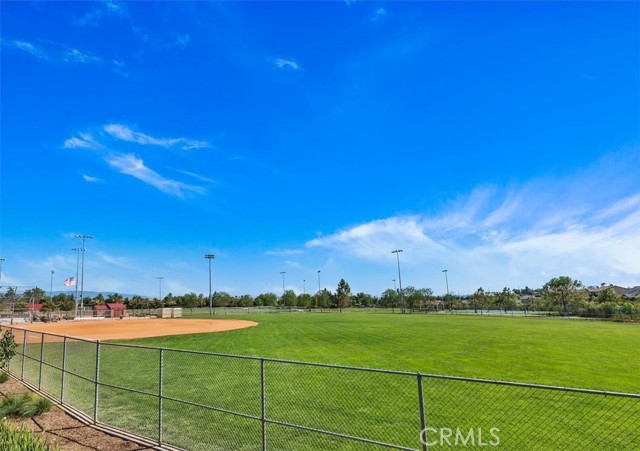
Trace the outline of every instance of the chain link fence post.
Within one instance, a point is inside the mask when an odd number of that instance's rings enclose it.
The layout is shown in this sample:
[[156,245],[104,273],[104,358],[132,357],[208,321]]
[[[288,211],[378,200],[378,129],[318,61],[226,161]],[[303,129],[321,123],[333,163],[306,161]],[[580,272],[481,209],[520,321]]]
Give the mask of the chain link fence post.
[[265,451],[267,450],[266,422],[266,398],[265,375],[265,362],[264,358],[261,358],[261,399],[262,397],[261,404],[262,438],[262,450]]
[[158,442],[160,446],[162,446],[163,440],[163,350],[164,349],[160,348],[159,353],[159,371],[158,400]]
[[62,358],[61,381],[61,389],[60,400],[63,405],[64,403],[64,389],[65,381],[66,363],[67,343],[67,339],[66,335],[63,339],[63,354]]
[[95,386],[94,395],[94,411],[93,420],[94,424],[97,424],[98,410],[98,404],[99,382],[100,355],[100,340],[96,340],[95,373],[95,377],[94,382]]
[[23,332],[23,345],[22,358],[21,371],[20,380],[24,382],[24,371],[26,356],[26,350],[27,332],[25,329]]
[[40,392],[41,390],[42,375],[43,361],[44,341],[44,333],[41,333],[41,340],[40,353],[39,364],[40,362],[39,368],[38,389]]
[[422,444],[422,450],[427,451],[428,449],[426,433],[426,419],[424,402],[423,387],[423,378],[421,373],[417,373],[417,383],[419,403],[420,415],[420,440]]

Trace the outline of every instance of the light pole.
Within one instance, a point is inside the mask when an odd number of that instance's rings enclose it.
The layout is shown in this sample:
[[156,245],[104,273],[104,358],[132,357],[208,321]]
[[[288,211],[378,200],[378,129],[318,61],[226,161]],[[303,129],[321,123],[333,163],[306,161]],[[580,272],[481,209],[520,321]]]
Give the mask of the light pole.
[[321,270],[319,270],[317,271],[318,277],[318,292],[322,291],[321,290],[320,277]]
[[206,254],[205,253],[204,258],[208,259],[209,263],[209,314],[211,315],[213,314],[212,307],[212,301],[211,280],[211,260],[215,258],[215,254]]
[[156,278],[159,280],[159,302],[162,309],[164,306],[162,299],[162,280],[165,278],[161,276]]
[[447,276],[448,271],[449,270],[445,269],[441,271],[445,274],[446,288],[446,292],[447,296],[449,295],[448,278],[448,274]]
[[1,284],[2,274],[2,264],[5,260],[5,258],[0,257],[0,282]]
[[400,292],[401,306],[401,313],[405,313],[404,303],[402,290],[401,277],[399,258],[399,254],[404,251],[401,249],[397,249],[391,252],[395,253],[397,257],[398,277],[399,288]]
[[303,279],[303,294],[306,295],[306,279]]
[[53,276],[55,272],[54,270],[51,270],[51,274],[50,287],[50,300],[52,300],[52,290],[53,280]]
[[82,239],[82,254],[81,277],[81,286],[80,299],[82,311],[82,315],[84,318],[84,309],[83,296],[84,274],[84,266],[85,244],[85,240],[95,238],[90,235],[79,234],[75,234],[74,237]]
[[396,279],[392,279],[392,280],[394,283],[394,291],[398,292],[397,291],[397,288]]
[[282,276],[283,292],[282,301],[282,305],[284,305],[284,301],[285,285],[285,276],[286,272],[285,271],[281,271],[280,273]]

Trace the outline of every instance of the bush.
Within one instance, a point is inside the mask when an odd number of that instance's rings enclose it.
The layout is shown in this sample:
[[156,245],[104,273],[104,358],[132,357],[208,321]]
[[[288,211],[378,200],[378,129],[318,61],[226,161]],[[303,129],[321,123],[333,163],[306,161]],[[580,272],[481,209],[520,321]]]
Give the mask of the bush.
[[50,400],[34,395],[23,393],[25,394],[13,395],[7,395],[5,399],[0,402],[0,417],[33,417],[41,414],[47,411],[51,408],[52,404]]
[[7,330],[4,334],[0,341],[0,369],[6,369],[11,359],[16,353],[16,345],[13,334],[11,330]]
[[8,424],[4,418],[0,422],[0,443],[2,450],[18,450],[41,451],[54,451],[58,450],[58,447],[49,447],[41,437],[28,430],[24,425],[18,428],[13,427]]
[[0,383],[2,383],[6,382],[9,378],[8,374],[2,371],[0,371]]

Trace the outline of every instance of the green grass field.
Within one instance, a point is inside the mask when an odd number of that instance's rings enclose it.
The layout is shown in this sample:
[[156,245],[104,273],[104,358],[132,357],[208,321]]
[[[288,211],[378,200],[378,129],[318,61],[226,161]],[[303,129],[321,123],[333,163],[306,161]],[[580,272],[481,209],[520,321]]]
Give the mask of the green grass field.
[[[640,393],[636,375],[640,373],[638,354],[639,325],[568,320],[436,315],[395,315],[333,312],[329,313],[281,313],[237,316],[259,322],[260,326],[236,331],[136,340],[137,344],[152,346],[431,373]],[[501,429],[502,449],[638,449],[640,445],[640,400],[636,399],[426,378],[422,388],[429,427]],[[264,363],[268,419],[391,443],[415,449],[421,447],[417,379],[414,375],[385,374],[269,362]],[[261,449],[261,421],[184,404],[180,400],[260,418],[262,405],[260,361],[171,351],[163,352],[163,439],[170,444],[194,450],[225,449]],[[159,350],[137,349],[104,343],[100,348],[100,383],[137,389],[136,393],[100,385],[98,420],[149,437],[158,437]],[[83,377],[66,375],[64,400],[92,416],[95,344],[74,341],[67,344],[66,369]],[[275,424],[267,424],[268,449],[366,449],[378,447]],[[43,366],[42,389],[58,397],[62,391],[60,371]],[[45,343],[43,360],[61,368],[61,343]],[[40,367],[30,358],[25,363],[25,378],[38,382]],[[39,357],[39,344],[27,345],[27,356]],[[13,368],[21,368],[21,360],[15,360]]]
[[333,313],[288,313],[234,316],[239,319],[253,320],[260,323],[258,327],[221,333],[151,338],[132,342],[144,345],[357,366],[502,380],[593,389],[640,393],[640,334],[640,325],[608,322],[535,318],[443,315],[390,315],[347,312]]

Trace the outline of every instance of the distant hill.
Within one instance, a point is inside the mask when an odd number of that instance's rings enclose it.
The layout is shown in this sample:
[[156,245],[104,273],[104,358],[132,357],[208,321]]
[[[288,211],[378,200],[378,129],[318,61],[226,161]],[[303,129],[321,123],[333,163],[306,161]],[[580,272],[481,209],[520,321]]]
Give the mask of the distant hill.
[[[111,294],[117,294],[114,292],[109,292],[87,291],[83,291],[83,297],[87,297],[94,298],[101,293],[105,299]],[[60,294],[65,294],[69,295],[69,294],[73,295],[76,289],[70,289],[72,290],[53,291],[53,296]],[[149,298],[149,296],[121,293],[117,293],[125,298],[131,298],[134,296],[141,296],[144,298]],[[80,290],[78,290],[78,297],[80,294]],[[48,295],[48,291],[45,291],[47,295]]]

